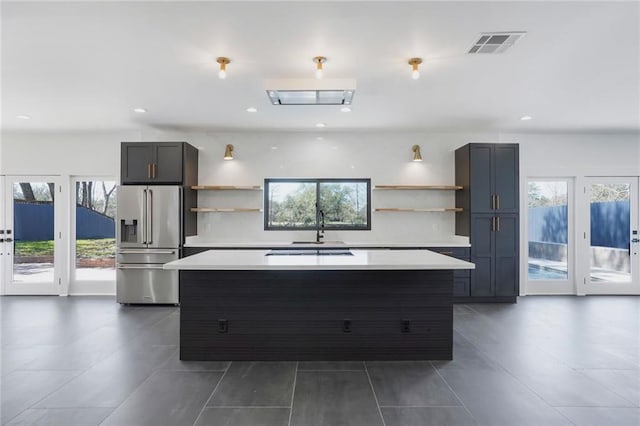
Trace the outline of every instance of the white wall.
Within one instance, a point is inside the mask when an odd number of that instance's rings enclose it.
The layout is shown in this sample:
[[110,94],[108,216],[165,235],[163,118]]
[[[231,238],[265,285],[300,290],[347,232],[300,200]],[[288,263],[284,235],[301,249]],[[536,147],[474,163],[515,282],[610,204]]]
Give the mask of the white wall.
[[140,140],[140,132],[136,131],[123,132],[67,133],[16,133],[12,134],[2,133],[2,157],[0,157],[0,173],[8,175],[58,175],[62,176],[79,175],[93,175],[120,176],[119,163],[120,159],[119,146],[121,140]]
[[[437,184],[452,185],[454,181],[454,149],[470,139],[486,141],[496,140],[496,135],[434,134],[414,133],[345,133],[311,132],[307,133],[273,133],[263,134],[217,133],[190,140],[200,148],[199,182],[203,184],[232,185],[263,185],[265,178],[289,177],[358,178],[372,178],[372,185],[387,184]],[[372,231],[327,231],[326,240],[376,242],[433,242],[452,240],[454,233],[454,213],[442,213],[372,212]],[[199,235],[205,239],[219,242],[240,241],[286,241],[315,238],[315,233],[308,231],[264,231],[262,213],[201,213],[199,217]],[[372,207],[454,207],[453,191],[372,191]],[[262,207],[262,192],[237,191],[231,192],[201,191],[199,205],[205,207]],[[226,143],[234,144],[236,158],[230,162],[222,159]],[[420,144],[424,161],[418,164],[412,161],[412,144]]]

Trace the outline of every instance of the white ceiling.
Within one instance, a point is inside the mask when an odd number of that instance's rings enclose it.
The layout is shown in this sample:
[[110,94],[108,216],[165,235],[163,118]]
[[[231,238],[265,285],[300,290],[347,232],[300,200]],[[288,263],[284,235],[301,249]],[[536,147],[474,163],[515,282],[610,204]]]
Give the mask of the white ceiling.
[[[327,129],[496,129],[508,131],[638,131],[639,125],[640,78],[639,3],[581,2],[470,2],[91,2],[54,3],[2,2],[2,129],[12,131],[48,131],[126,129],[148,126],[182,129],[262,130],[267,129],[315,129],[314,123],[327,122]],[[264,91],[265,78],[313,78],[313,56],[326,55],[325,78],[356,78],[358,87],[350,114],[328,106],[271,106]],[[465,55],[479,32],[528,31],[527,36],[501,55]],[[420,80],[412,81],[407,60],[415,55],[424,58]],[[217,79],[216,56],[230,57],[227,80]],[[146,115],[131,112],[136,106],[148,109]],[[258,107],[258,113],[246,113],[248,106]],[[22,113],[32,117],[29,121],[15,118]],[[520,121],[522,115],[534,116],[532,121]]]

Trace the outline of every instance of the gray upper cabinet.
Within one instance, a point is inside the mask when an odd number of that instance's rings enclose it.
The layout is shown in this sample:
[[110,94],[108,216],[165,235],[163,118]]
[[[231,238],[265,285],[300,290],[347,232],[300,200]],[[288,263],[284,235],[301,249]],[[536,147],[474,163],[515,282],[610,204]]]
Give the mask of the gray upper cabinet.
[[197,149],[185,142],[121,142],[121,181],[122,185],[131,184],[156,184],[191,185],[197,183]]
[[468,208],[475,213],[491,213],[496,212],[513,213],[518,211],[518,195],[519,191],[518,182],[519,171],[518,162],[518,144],[468,144],[456,151],[456,159],[460,156],[467,156],[466,162],[468,169],[468,179],[463,191],[459,191],[456,195],[469,196]]
[[464,186],[462,190],[456,192],[456,207],[460,207],[464,210],[456,213],[456,234],[470,237],[471,251],[470,261],[476,265],[476,269],[471,271],[469,298],[478,301],[514,301],[519,291],[519,152],[517,144],[470,143],[456,150],[455,155],[455,165],[456,185]]
[[153,161],[153,155],[152,144],[148,143],[123,143],[121,147],[121,184],[129,184],[145,183],[149,181],[151,177],[150,168]]
[[493,148],[493,178],[492,176],[494,199],[494,210],[503,213],[517,213],[519,209],[519,152],[517,144],[496,144]]

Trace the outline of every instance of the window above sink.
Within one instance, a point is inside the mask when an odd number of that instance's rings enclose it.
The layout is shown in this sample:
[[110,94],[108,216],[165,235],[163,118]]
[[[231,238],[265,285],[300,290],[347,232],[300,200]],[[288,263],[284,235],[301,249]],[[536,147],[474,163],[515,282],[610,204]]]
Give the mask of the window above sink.
[[[370,179],[346,179],[265,179],[264,192],[264,230],[317,230],[319,218],[324,212],[324,230],[371,230],[371,184]],[[308,244],[316,242],[297,242]]]

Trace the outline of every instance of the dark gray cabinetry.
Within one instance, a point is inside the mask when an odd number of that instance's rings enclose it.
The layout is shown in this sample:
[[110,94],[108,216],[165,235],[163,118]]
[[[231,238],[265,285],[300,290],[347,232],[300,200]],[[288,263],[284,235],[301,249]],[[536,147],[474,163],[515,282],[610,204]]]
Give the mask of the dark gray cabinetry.
[[[462,297],[468,297],[470,294],[470,270],[464,269],[466,270],[454,270],[453,296],[455,302],[455,298]],[[429,250],[442,254],[454,257],[461,260],[470,261],[470,249],[467,247],[428,247]]]
[[121,142],[121,185],[178,185],[183,187],[183,209],[182,217],[185,236],[197,235],[197,214],[191,211],[192,207],[197,207],[197,191],[190,188],[198,184],[198,149],[185,142]]
[[123,142],[121,146],[121,184],[160,184],[193,185],[197,183],[197,149],[185,142]]
[[471,252],[471,261],[477,266],[471,273],[470,297],[517,297],[518,283],[518,218],[516,214],[478,214],[472,215],[471,234],[472,245]]
[[464,211],[456,213],[456,235],[469,236],[471,245],[470,261],[477,266],[470,273],[470,278],[468,298],[457,297],[456,301],[515,301],[519,291],[519,155],[517,144],[501,144],[471,143],[460,148],[455,152],[456,176],[456,185],[460,185],[464,188],[456,193],[456,207],[461,207]]

